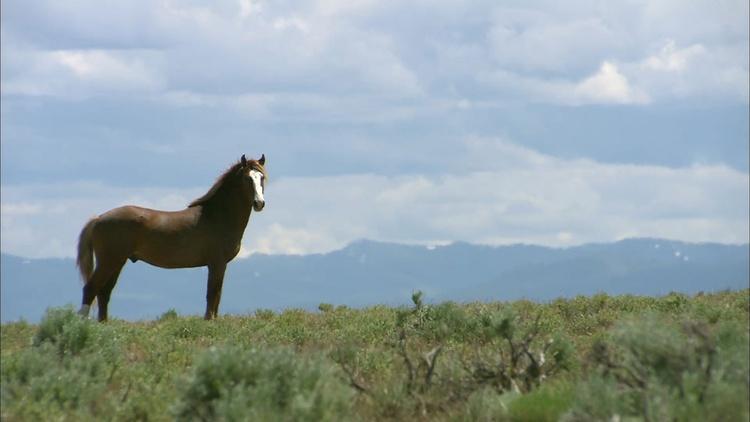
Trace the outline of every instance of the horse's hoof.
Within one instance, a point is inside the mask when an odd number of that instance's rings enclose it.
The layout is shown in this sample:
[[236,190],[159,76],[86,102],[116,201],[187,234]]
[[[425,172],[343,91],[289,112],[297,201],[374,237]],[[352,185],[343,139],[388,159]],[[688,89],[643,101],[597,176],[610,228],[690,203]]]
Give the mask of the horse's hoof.
[[82,305],[79,311],[78,310],[78,315],[79,315],[84,318],[87,318],[89,314],[90,306],[91,305]]

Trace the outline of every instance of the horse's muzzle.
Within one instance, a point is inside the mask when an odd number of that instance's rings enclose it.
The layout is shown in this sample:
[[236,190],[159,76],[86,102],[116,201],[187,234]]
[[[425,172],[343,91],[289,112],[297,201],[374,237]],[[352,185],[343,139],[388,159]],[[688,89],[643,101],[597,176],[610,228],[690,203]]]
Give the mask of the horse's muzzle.
[[265,202],[263,201],[256,201],[253,203],[253,207],[256,212],[258,212],[262,211],[265,206]]

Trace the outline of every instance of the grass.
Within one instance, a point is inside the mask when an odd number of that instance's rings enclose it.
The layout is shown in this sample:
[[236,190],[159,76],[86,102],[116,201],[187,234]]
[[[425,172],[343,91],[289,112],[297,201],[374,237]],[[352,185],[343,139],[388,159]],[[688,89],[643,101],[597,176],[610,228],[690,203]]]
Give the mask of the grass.
[[263,309],[246,316],[225,316],[209,322],[169,310],[158,320],[137,323],[115,320],[102,324],[77,318],[72,308],[50,309],[38,326],[22,322],[1,325],[0,398],[2,420],[414,420],[475,421],[636,420],[748,420],[750,365],[748,346],[750,291],[743,290],[691,296],[676,294],[659,297],[597,295],[556,300],[542,305],[528,301],[425,305],[416,293],[411,307],[376,306],[359,310],[322,303],[317,313],[291,309],[278,313]]

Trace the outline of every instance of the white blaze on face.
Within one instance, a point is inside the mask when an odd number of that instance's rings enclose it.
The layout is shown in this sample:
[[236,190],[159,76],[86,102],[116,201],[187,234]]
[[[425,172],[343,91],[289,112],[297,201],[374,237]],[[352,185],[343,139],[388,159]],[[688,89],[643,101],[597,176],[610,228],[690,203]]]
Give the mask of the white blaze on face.
[[263,186],[262,182],[263,176],[262,172],[255,170],[251,170],[249,173],[249,177],[251,178],[254,188],[254,207],[256,208],[256,212],[260,210],[265,202],[264,197]]

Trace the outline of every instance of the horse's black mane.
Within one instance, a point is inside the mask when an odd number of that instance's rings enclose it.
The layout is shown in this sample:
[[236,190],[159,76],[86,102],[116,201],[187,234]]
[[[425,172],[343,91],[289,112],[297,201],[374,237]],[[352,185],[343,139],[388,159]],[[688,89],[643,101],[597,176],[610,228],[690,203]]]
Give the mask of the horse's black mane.
[[[229,168],[221,175],[217,179],[213,186],[208,191],[208,192],[199,198],[191,202],[187,208],[203,205],[212,199],[222,187],[234,177],[240,174],[240,171],[243,167],[242,162],[237,162]],[[250,160],[246,162],[248,166],[260,171],[265,175],[266,173],[262,165],[255,160]]]
[[208,191],[208,192],[199,198],[191,202],[188,206],[188,208],[203,205],[214,197],[215,195],[226,182],[238,173],[238,171],[242,166],[241,162],[237,162],[228,169],[221,175],[219,176],[217,180],[214,184]]

